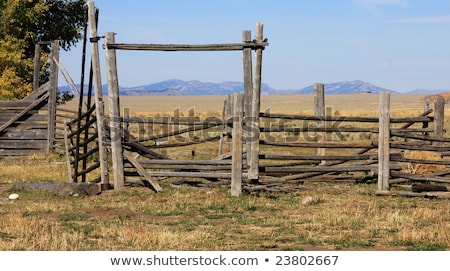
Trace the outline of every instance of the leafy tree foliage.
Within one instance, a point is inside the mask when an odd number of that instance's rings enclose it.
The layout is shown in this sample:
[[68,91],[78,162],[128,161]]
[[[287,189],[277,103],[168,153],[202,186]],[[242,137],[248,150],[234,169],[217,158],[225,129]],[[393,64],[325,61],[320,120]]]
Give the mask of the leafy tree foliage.
[[[81,31],[85,21],[85,0],[0,0],[0,99],[19,99],[24,97],[32,90],[34,53],[35,44],[40,41],[60,40],[60,45],[63,50],[69,50],[76,42],[82,38]],[[44,68],[48,57],[49,47],[43,47],[43,53],[42,65]]]

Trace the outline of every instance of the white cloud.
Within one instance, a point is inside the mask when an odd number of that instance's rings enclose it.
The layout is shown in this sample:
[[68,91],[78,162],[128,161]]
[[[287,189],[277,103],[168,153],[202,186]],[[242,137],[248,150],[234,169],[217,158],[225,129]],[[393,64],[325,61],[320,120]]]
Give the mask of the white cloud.
[[444,23],[450,23],[450,15],[446,15],[446,16],[423,17],[419,17],[411,18],[399,19],[391,20],[388,22],[395,23],[400,23],[419,24],[425,24]]

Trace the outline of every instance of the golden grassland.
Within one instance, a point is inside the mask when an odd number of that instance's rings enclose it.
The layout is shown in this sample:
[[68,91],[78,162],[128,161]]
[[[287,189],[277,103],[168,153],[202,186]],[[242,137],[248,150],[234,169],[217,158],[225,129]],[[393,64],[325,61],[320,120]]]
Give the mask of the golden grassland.
[[[160,179],[164,192],[156,194],[147,188],[131,187],[118,191],[108,191],[96,196],[63,197],[40,191],[18,191],[10,188],[13,182],[67,182],[65,158],[57,154],[47,156],[38,155],[22,158],[0,158],[0,250],[215,250],[450,250],[450,202],[446,200],[433,200],[421,198],[375,197],[376,184],[330,183],[325,180],[309,184],[307,190],[286,194],[271,193],[247,194],[231,198],[227,188],[205,189],[174,188],[170,184],[173,179]],[[224,97],[122,97],[120,106],[131,108],[131,114],[172,114],[176,108],[185,113],[191,108],[204,115],[221,115]],[[376,116],[378,108],[378,96],[369,94],[359,95],[329,95],[326,99],[334,114]],[[313,111],[312,95],[278,95],[274,96],[262,96],[262,110],[269,107],[276,113],[309,113]],[[397,116],[414,116],[420,114],[423,108],[420,96],[406,95],[393,95],[391,105],[393,113]],[[300,203],[307,196],[313,197],[314,201],[306,206]],[[19,193],[19,199],[14,201],[6,199],[10,193]]]
[[[120,98],[120,105],[123,113],[123,108],[129,108],[132,115],[148,114],[172,115],[175,109],[179,109],[181,113],[186,115],[190,109],[194,109],[196,113],[200,114],[221,116],[223,106],[226,96],[215,96],[124,96]],[[339,112],[341,115],[376,116],[378,111],[378,104],[379,96],[375,94],[343,94],[341,95],[326,95],[325,99],[326,107],[330,107],[332,113]],[[310,114],[314,111],[313,95],[261,95],[261,112],[269,109],[274,113],[281,113]],[[413,116],[422,113],[423,107],[422,95],[413,95],[391,94],[391,112],[392,116],[408,114]],[[77,102],[74,100],[64,106],[73,109],[77,107]],[[105,112],[108,113],[107,99],[105,96]]]

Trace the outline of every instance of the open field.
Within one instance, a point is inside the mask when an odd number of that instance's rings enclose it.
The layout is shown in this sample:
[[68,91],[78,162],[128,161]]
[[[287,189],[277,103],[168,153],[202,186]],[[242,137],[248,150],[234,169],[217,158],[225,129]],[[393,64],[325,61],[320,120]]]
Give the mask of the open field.
[[[224,101],[227,96],[122,96],[120,102],[122,113],[124,108],[130,108],[131,114],[148,113],[152,115],[159,113],[173,114],[173,111],[179,108],[181,112],[186,114],[190,108],[194,108],[196,112],[200,112],[204,114],[221,114]],[[331,107],[332,112],[338,111],[343,115],[376,115],[378,111],[378,104],[379,96],[375,94],[350,94],[346,95],[325,95],[326,107]],[[264,111],[269,108],[273,113],[312,113],[314,108],[313,95],[261,95],[261,110]],[[403,113],[413,115],[422,112],[423,106],[422,95],[391,95],[391,107],[394,115]],[[74,109],[78,104],[74,101],[64,106]],[[108,107],[106,104],[105,110],[107,113]],[[105,96],[105,103],[107,101]]]
[[[305,190],[289,194],[264,193],[246,194],[233,199],[226,188],[206,189],[174,188],[169,184],[173,179],[160,179],[164,192],[156,194],[147,188],[127,188],[121,191],[109,191],[96,196],[63,197],[40,191],[19,191],[11,189],[11,182],[67,182],[65,158],[61,155],[53,154],[49,156],[37,155],[24,158],[0,158],[0,250],[450,250],[450,201],[419,198],[375,197],[376,184],[356,184],[352,182],[333,183],[319,182],[308,184]],[[196,97],[121,97],[121,108],[131,108],[132,115],[172,115],[174,109],[179,108],[185,115],[190,108],[194,108],[199,116],[221,115],[224,96]],[[378,109],[378,95],[363,94],[359,95],[334,95],[326,96],[327,105],[331,106],[333,114],[359,116],[376,116]],[[273,96],[262,96],[262,110],[270,107],[273,113],[311,113],[313,109],[313,95],[277,95]],[[391,107],[395,116],[416,116],[424,110],[420,95],[392,95]],[[20,197],[14,201],[6,199],[10,193],[18,193]],[[307,196],[314,198],[312,203],[304,205],[300,202]],[[74,107],[73,102],[66,107]]]

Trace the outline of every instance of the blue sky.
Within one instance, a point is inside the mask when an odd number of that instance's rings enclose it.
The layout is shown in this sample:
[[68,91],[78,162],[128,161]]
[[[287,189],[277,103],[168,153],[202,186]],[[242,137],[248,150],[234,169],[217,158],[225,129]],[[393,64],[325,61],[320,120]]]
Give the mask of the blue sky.
[[[277,89],[299,89],[318,82],[327,83],[355,80],[363,80],[385,88],[403,92],[415,89],[441,89],[450,90],[450,0],[319,0],[315,1],[299,0],[279,0],[275,1],[261,0],[149,0],[98,0],[94,2],[100,11],[98,34],[115,31],[117,43],[189,43],[193,44],[242,42],[242,30],[251,30],[254,37],[256,22],[264,22],[264,37],[270,41],[263,55],[263,82]],[[238,52],[175,52],[117,51],[119,85],[130,87],[169,79],[196,80],[211,82],[242,81],[242,54]],[[81,62],[81,44],[68,52],[62,52],[61,57],[75,81],[79,81]],[[104,50],[101,50],[101,59],[104,64]],[[106,84],[106,76],[102,75],[102,82]]]

